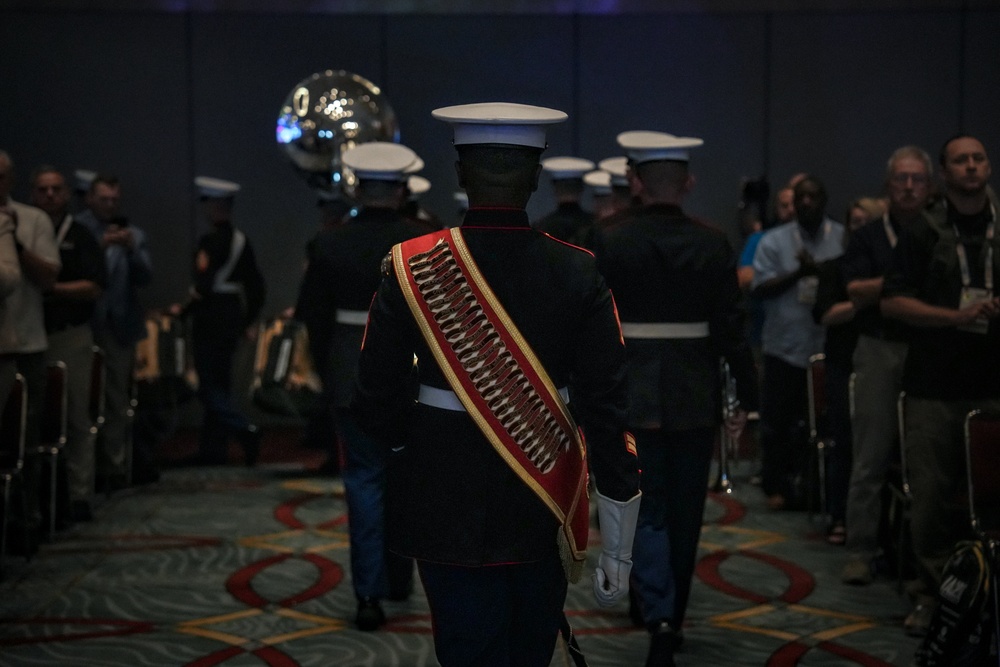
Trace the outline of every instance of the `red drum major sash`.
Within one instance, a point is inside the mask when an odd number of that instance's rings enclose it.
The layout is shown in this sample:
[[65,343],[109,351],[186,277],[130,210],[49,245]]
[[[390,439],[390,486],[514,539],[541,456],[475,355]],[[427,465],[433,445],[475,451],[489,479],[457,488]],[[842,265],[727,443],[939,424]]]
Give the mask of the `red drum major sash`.
[[392,251],[395,274],[410,308],[436,360],[466,410],[501,457],[530,489],[543,501],[561,525],[559,545],[569,581],[578,581],[585,558],[589,526],[586,455],[583,439],[557,389],[477,268],[458,227],[413,239],[395,246]]

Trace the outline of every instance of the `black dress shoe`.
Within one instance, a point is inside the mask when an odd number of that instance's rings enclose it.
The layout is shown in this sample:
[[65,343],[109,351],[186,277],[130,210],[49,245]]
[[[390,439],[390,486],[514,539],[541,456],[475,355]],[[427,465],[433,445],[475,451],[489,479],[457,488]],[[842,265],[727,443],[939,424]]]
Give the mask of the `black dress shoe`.
[[355,624],[359,630],[368,632],[376,630],[386,622],[386,618],[378,599],[370,597],[358,598],[358,606]]
[[246,429],[241,435],[240,440],[244,450],[245,458],[245,463],[247,467],[254,467],[258,460],[260,452],[260,447],[263,434],[259,426],[251,424]]
[[650,645],[645,667],[675,667],[674,654],[683,641],[683,635],[666,621],[662,621],[650,628]]

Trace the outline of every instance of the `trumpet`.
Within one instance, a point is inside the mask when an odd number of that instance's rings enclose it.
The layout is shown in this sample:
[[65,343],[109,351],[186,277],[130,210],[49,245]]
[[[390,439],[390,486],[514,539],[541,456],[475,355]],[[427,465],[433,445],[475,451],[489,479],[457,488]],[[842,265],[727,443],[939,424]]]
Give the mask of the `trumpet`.
[[736,391],[736,380],[732,376],[728,362],[720,357],[720,370],[722,401],[722,411],[723,423],[720,429],[720,441],[718,475],[712,488],[713,492],[723,492],[729,494],[733,493],[733,487],[729,472],[729,466],[730,456],[735,457],[737,450],[737,442],[727,431],[725,423],[728,419],[735,415],[740,405]]

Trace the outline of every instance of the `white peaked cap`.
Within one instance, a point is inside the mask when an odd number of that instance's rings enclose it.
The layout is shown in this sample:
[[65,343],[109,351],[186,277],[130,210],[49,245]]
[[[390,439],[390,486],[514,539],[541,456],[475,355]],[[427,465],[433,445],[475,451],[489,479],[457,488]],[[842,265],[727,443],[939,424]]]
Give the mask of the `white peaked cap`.
[[653,131],[628,131],[617,135],[617,142],[625,151],[628,158],[635,164],[651,161],[665,160],[680,161],[689,161],[689,149],[701,146],[704,142],[701,138],[687,137],[678,137],[668,133]]
[[454,130],[454,145],[479,144],[502,144],[541,148],[546,148],[546,126],[564,121],[569,117],[564,112],[548,108],[505,102],[494,102],[452,106],[436,109],[431,113],[434,118],[450,123]]
[[611,181],[612,177],[609,172],[600,169],[588,172],[583,177],[584,183],[593,189],[594,194],[601,195],[610,194],[612,185]]
[[234,182],[216,178],[204,176],[199,176],[194,179],[194,183],[201,197],[220,199],[233,197],[240,189],[240,185]]
[[599,168],[607,172],[611,175],[611,186],[628,186],[627,174],[628,162],[628,158],[624,156],[609,158],[600,161]]
[[367,142],[355,146],[345,151],[342,155],[342,163],[351,169],[359,179],[383,180],[404,182],[409,174],[408,170],[419,158],[414,151],[403,145],[390,142]]
[[431,189],[431,182],[427,179],[418,175],[410,175],[407,180],[407,186],[411,196],[411,199],[414,199],[425,193]]
[[425,167],[425,163],[418,155],[415,161],[404,170],[404,173],[409,174],[415,174],[421,171]]
[[582,178],[585,173],[594,169],[594,162],[582,158],[561,156],[548,158],[541,161],[542,167],[549,175],[553,180],[564,179],[577,179]]

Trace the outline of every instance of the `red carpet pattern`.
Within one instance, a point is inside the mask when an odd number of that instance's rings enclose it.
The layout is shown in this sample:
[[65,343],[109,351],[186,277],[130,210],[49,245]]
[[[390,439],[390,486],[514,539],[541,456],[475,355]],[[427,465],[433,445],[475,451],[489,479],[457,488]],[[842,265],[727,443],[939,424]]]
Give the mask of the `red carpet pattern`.
[[[360,633],[353,628],[354,600],[350,585],[346,508],[339,480],[314,476],[283,463],[249,470],[233,467],[167,471],[160,483],[118,494],[98,507],[96,522],[80,525],[46,545],[32,562],[9,557],[6,577],[0,584],[0,667],[24,667],[37,665],[122,666],[422,667],[435,665],[427,604],[419,588],[408,601],[384,604],[390,622],[380,633]],[[767,512],[757,489],[738,479],[734,495],[712,497],[707,507],[701,554],[679,665],[825,666],[830,665],[909,665],[917,643],[900,630],[908,605],[889,580],[879,579],[869,588],[844,587],[837,578],[844,551],[828,545],[804,512]],[[625,605],[606,611],[595,608],[588,577],[569,591],[567,613],[592,667],[643,665],[647,634],[631,625]],[[560,647],[552,665],[569,665]],[[592,566],[600,539],[591,533]]]

